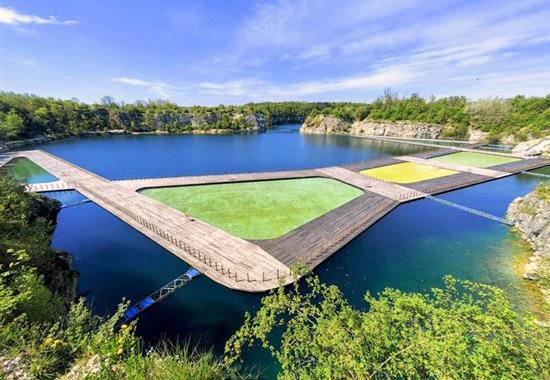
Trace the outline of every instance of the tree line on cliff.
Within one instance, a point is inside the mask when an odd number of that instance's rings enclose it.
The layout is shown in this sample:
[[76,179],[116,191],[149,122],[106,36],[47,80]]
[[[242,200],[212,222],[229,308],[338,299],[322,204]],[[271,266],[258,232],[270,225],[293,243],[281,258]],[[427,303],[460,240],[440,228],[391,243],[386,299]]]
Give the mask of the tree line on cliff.
[[186,107],[163,101],[138,102],[131,104],[125,104],[114,101],[111,97],[104,97],[101,103],[91,104],[82,103],[75,100],[65,100],[28,95],[2,92],[0,96],[0,139],[12,140],[45,136],[61,137],[68,136],[77,136],[88,133],[99,133],[107,131],[140,132],[162,131],[167,132],[187,132],[195,130],[225,129],[229,130],[262,129],[274,124],[302,122],[312,110],[326,107],[329,103],[286,102],[269,103],[251,103],[239,106],[229,106],[221,105],[213,107],[194,106]]
[[408,121],[439,124],[445,126],[445,137],[462,139],[468,137],[469,127],[488,133],[489,141],[497,141],[507,136],[514,136],[516,140],[523,140],[550,135],[550,95],[543,97],[527,97],[519,95],[509,99],[491,98],[474,101],[468,101],[464,96],[456,96],[439,98],[431,97],[427,99],[416,94],[406,97],[401,97],[397,94],[387,91],[382,95],[372,102],[363,104],[353,103],[337,103],[319,111],[312,111],[311,116],[322,114],[335,116],[349,122],[364,120],[385,121]]
[[213,107],[195,106],[186,107],[163,101],[138,102],[131,104],[117,103],[110,97],[104,97],[101,103],[91,104],[82,103],[75,100],[64,100],[4,92],[0,93],[0,140],[15,140],[42,136],[63,137],[110,131],[131,132],[144,132],[161,131],[171,133],[191,132],[199,130],[261,130],[277,124],[302,122],[306,117],[321,114],[332,115],[350,122],[367,119],[377,121],[410,121],[441,124],[445,126],[445,138],[466,138],[470,127],[489,133],[489,139],[495,141],[511,135],[517,140],[546,136],[550,133],[550,95],[543,97],[532,97],[518,96],[508,99],[495,98],[470,101],[461,96],[423,98],[415,93],[404,98],[387,90],[383,95],[369,103],[331,102],[280,102],[250,103],[238,106],[222,105]]

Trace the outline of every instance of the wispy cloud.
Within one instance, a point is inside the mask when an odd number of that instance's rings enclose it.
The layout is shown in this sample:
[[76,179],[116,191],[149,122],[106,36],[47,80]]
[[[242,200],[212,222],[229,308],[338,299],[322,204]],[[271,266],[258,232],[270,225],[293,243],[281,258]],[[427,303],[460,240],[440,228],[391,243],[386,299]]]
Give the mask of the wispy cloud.
[[29,67],[35,67],[39,65],[34,61],[27,59],[10,58],[11,61],[16,64],[23,65]]
[[220,96],[243,96],[258,99],[296,99],[311,95],[316,95],[349,90],[371,90],[408,83],[415,79],[414,74],[403,67],[395,66],[368,74],[333,79],[322,81],[306,81],[288,84],[289,85],[276,85],[270,82],[259,79],[252,79],[234,80],[226,82],[203,82],[198,85],[203,93]]
[[142,88],[155,95],[165,98],[167,98],[173,95],[174,90],[178,89],[178,87],[159,81],[148,81],[137,78],[123,77],[119,77],[115,78],[112,78],[111,81],[128,85]]
[[[453,0],[422,2],[418,0],[387,0],[382,7],[379,2],[360,0],[254,0],[251,5],[245,2],[188,5],[135,6],[136,16],[120,25],[109,11],[124,7],[110,5],[100,10],[91,6],[70,17],[88,23],[79,33],[61,33],[55,28],[25,27],[50,24],[69,25],[75,21],[63,20],[63,5],[52,5],[48,14],[26,8],[0,7],[0,19],[12,48],[10,54],[21,59],[16,64],[30,68],[5,76],[10,87],[28,92],[20,77],[37,62],[41,68],[49,62],[61,62],[52,71],[79,70],[105,81],[104,65],[90,65],[91,56],[74,53],[87,47],[113,68],[125,63],[124,75],[108,77],[116,96],[161,97],[174,101],[212,104],[284,99],[370,101],[388,87],[402,94],[441,95],[458,94],[475,97],[484,95],[503,96],[516,93],[539,94],[548,88],[548,64],[550,58],[550,6],[547,0],[483,0],[472,2]],[[135,53],[136,47],[138,43],[144,62],[129,62],[126,55]],[[31,33],[40,33],[40,46],[34,41],[22,39]],[[57,89],[53,76],[42,81]],[[19,34],[11,43],[12,32]]]
[[71,25],[78,24],[78,22],[74,20],[58,20],[55,16],[51,16],[45,17],[20,13],[12,8],[4,7],[0,7],[0,24],[16,25],[25,24],[33,24],[42,25],[46,24],[55,25]]

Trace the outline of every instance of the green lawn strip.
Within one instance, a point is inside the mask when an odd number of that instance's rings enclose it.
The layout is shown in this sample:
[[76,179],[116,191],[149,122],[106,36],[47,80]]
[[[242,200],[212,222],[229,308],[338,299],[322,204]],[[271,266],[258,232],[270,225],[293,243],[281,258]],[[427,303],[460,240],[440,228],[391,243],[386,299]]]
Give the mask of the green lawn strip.
[[41,183],[52,182],[57,181],[57,178],[36,164],[32,161],[26,158],[20,157],[12,160],[6,165],[8,173],[20,183]]
[[474,167],[485,168],[498,165],[519,161],[519,159],[515,158],[475,152],[459,152],[432,158],[432,160],[440,162],[455,164]]
[[279,237],[296,228],[336,208],[361,195],[361,190],[332,179],[320,178],[305,178],[303,179],[277,180],[161,188],[143,190],[142,194],[181,211],[243,239],[270,239]]

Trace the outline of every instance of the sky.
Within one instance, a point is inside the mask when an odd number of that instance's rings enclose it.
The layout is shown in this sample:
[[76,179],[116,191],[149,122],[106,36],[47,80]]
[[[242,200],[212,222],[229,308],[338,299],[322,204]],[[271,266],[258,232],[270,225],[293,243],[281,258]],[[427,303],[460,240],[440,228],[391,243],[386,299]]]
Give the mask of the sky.
[[482,1],[342,0],[311,1],[303,0],[246,1],[242,0],[164,1],[36,0],[0,0],[0,90],[67,99],[74,97],[85,102],[97,102],[106,94],[126,103],[140,100],[163,99],[183,105],[209,105],[288,100],[369,102],[389,88],[403,96],[415,93],[425,96],[464,95],[471,99],[487,97],[538,96],[550,93],[550,1]]

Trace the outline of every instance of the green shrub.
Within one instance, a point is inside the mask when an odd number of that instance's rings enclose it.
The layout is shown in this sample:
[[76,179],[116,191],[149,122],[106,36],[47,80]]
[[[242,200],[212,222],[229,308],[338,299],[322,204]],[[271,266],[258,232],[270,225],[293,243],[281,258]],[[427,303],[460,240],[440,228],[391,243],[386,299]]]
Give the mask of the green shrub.
[[288,290],[281,288],[264,297],[261,308],[253,316],[247,315],[244,325],[226,344],[227,363],[234,363],[240,357],[244,347],[264,347],[281,365],[280,379],[516,379],[542,379],[550,377],[550,330],[534,322],[530,317],[522,317],[513,310],[502,290],[491,286],[445,277],[445,287],[432,290],[431,294],[407,293],[387,288],[377,298],[367,293],[365,308],[357,309],[348,304],[337,287],[323,284],[315,277],[308,277],[305,292],[298,283]]

